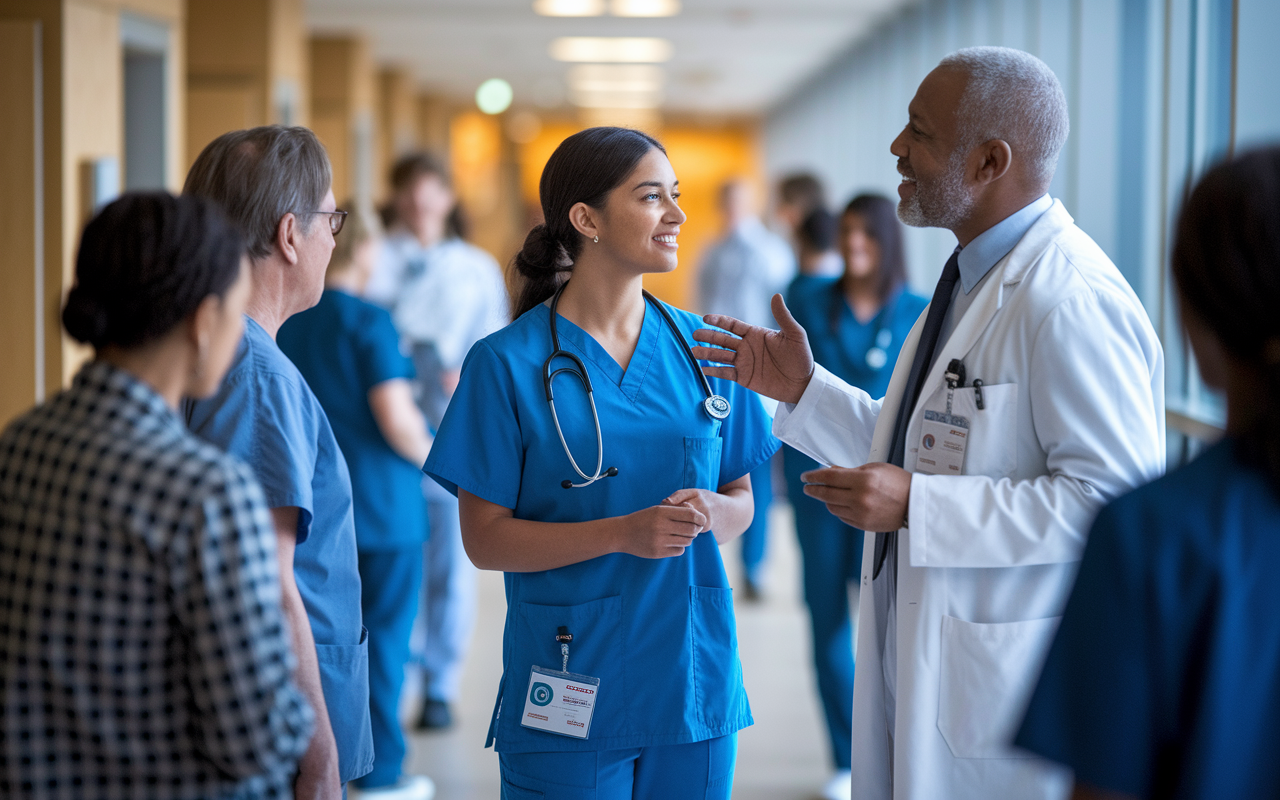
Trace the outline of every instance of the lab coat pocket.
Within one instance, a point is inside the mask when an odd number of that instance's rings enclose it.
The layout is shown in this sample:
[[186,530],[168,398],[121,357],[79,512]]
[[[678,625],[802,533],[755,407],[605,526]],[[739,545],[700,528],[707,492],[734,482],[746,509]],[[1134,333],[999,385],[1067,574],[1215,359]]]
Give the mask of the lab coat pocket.
[[943,616],[941,636],[941,676],[938,727],[956,758],[1016,758],[1024,756],[1010,746],[1060,619],[1056,617],[1020,622],[980,624]]
[[714,491],[719,488],[719,473],[723,441],[720,437],[684,437],[685,454],[683,479],[681,488],[694,488]]
[[[953,401],[953,413],[970,419],[970,427],[962,474],[999,478],[1013,476],[1017,467],[1017,383],[1006,383],[981,387],[983,407],[978,409],[976,391],[972,386],[956,390]],[[942,396],[945,408],[945,389]]]
[[[607,736],[624,727],[625,701],[628,694],[624,672],[627,653],[622,637],[622,596],[612,596],[572,606],[554,606],[519,602],[517,612],[519,623],[516,636],[514,657],[508,670],[514,693],[511,702],[523,705],[522,693],[529,680],[529,672],[533,665],[558,670],[563,666],[560,645],[555,638],[560,626],[566,627],[573,638],[569,645],[570,655],[568,667],[570,672],[601,679],[600,690],[593,717],[591,739]],[[539,737],[556,735],[522,728],[522,734]],[[519,714],[503,715],[518,722]]]
[[747,715],[745,693],[742,687],[742,671],[739,659],[731,589],[691,586],[690,627],[693,679],[698,721],[710,729],[719,729],[735,724],[743,724],[743,717]]

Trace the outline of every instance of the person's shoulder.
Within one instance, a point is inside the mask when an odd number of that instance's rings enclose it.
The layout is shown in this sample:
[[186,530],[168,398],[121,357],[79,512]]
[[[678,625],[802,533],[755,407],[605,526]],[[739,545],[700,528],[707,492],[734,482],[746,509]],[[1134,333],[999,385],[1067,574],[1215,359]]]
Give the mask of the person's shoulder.
[[917,317],[922,313],[929,303],[929,299],[921,294],[911,291],[910,288],[904,288],[898,299],[899,308],[913,317]]
[[491,353],[493,357],[505,362],[518,361],[522,362],[532,358],[540,362],[550,355],[549,323],[548,310],[544,304],[538,304],[510,323],[477,341],[468,355],[468,360],[479,351],[486,356]]
[[826,299],[835,290],[835,286],[839,279],[839,276],[809,275],[798,275],[793,279],[788,288],[788,298],[795,298],[795,302],[808,304],[820,299]]
[[470,264],[482,265],[487,268],[500,269],[497,259],[486,250],[462,238],[454,237],[443,242],[440,246],[449,250],[454,255],[467,260]]

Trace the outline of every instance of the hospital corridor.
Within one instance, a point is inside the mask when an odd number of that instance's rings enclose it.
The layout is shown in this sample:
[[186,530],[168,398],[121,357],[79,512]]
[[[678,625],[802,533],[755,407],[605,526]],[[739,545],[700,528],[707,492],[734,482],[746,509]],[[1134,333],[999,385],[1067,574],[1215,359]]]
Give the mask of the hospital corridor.
[[1280,4],[1274,0],[0,0],[0,797],[22,800],[1226,800],[1280,796],[1280,244]]

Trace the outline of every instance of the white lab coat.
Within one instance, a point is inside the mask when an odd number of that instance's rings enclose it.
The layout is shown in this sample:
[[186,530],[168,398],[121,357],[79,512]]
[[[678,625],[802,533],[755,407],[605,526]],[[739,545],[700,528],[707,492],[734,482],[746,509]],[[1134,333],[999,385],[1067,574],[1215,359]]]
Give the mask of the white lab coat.
[[[1162,348],[1140,301],[1105,254],[1056,200],[993,271],[935,359],[908,427],[905,467],[914,473],[924,408],[945,408],[944,370],[952,359],[963,359],[969,380],[982,379],[985,409],[977,410],[972,387],[956,391],[953,411],[973,421],[962,476],[912,475],[907,528],[898,533],[896,697],[892,761],[885,703],[883,636],[887,596],[871,589],[875,533],[865,538],[853,716],[853,796],[859,800],[976,800],[1066,797],[1070,773],[1009,746],[1071,588],[1090,524],[1103,503],[1162,474],[1165,465]],[[773,429],[780,438],[826,465],[853,466],[888,459],[895,417],[923,324],[923,314],[904,344],[884,400],[876,400],[819,368],[799,404],[780,406]]]

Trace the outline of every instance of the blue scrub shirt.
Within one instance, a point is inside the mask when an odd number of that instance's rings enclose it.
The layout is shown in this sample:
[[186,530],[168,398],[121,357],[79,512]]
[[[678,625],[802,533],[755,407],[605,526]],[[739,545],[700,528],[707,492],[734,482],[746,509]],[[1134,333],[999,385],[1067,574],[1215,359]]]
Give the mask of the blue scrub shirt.
[[[504,574],[508,604],[503,653],[505,671],[490,732],[500,752],[583,751],[688,743],[731,734],[752,723],[741,675],[731,592],[715,538],[707,531],[679,557],[652,560],[617,553],[549,571]],[[544,392],[541,366],[552,350],[548,307],[540,305],[472,348],[424,470],[454,494],[459,488],[513,511],[516,518],[550,522],[577,522],[624,515],[655,505],[680,488],[716,489],[743,476],[770,457],[778,447],[759,397],[730,382],[711,379],[713,390],[729,399],[733,412],[721,423],[703,411],[704,392],[689,359],[658,311],[648,304],[637,346],[625,372],[595,340],[562,316],[557,323],[562,346],[583,358],[592,379],[604,443],[604,467],[616,466],[619,474],[582,489],[563,489],[560,481],[576,477],[559,442]],[[569,671],[598,677],[602,682],[588,740],[578,740],[520,726],[531,666],[561,668],[560,649],[554,637],[563,624],[573,635]],[[590,471],[596,463],[596,437],[585,392],[575,378],[562,374],[555,382],[557,412],[576,460]],[[670,309],[686,342],[702,324],[698,316]]]
[[1280,646],[1280,497],[1261,470],[1243,464],[1233,439],[1213,445],[1192,463],[1115,501],[1101,513],[1091,531],[1075,586],[1016,741],[1018,745],[1073,769],[1078,780],[1108,790],[1149,798],[1260,798],[1280,795]]
[[361,552],[396,550],[421,546],[426,534],[425,503],[423,498],[421,465],[411,464],[394,451],[383,436],[369,406],[368,391],[387,380],[414,378],[413,364],[400,350],[400,339],[388,311],[344,292],[326,289],[317,305],[288,319],[277,334],[278,345],[299,369],[325,411],[351,474],[357,542]]
[[372,768],[373,754],[369,710],[367,645],[361,614],[361,585],[358,570],[351,484],[346,464],[323,409],[297,369],[259,324],[246,316],[244,336],[218,393],[205,400],[183,404],[189,429],[250,465],[262,485],[268,506],[299,508],[294,574],[314,635],[324,697],[338,750],[340,777],[345,781],[362,776]]

